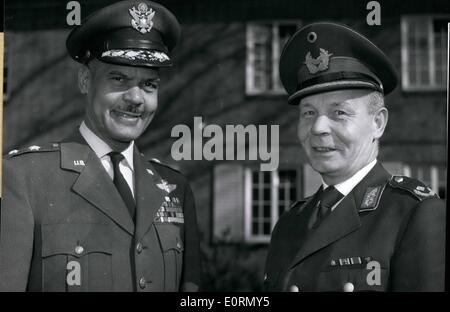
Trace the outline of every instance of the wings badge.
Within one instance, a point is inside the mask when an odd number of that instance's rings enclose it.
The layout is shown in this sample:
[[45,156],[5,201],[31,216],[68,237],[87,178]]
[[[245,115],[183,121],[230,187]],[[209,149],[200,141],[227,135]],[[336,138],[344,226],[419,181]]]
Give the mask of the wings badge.
[[161,183],[157,184],[158,188],[161,188],[159,189],[163,190],[169,194],[170,193],[174,190],[176,189],[177,185],[173,184],[169,184],[166,180],[161,179]]

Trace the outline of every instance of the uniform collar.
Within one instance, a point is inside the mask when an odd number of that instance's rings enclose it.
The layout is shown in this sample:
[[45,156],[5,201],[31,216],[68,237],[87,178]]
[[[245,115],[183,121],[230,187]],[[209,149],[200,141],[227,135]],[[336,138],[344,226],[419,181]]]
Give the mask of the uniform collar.
[[[80,126],[79,130],[82,136],[86,141],[91,148],[95,153],[99,159],[101,159],[106,156],[112,151],[113,151],[109,145],[100,138],[91,130],[87,126],[84,121]],[[134,141],[132,141],[127,148],[121,152],[125,159],[127,164],[130,168],[130,169],[134,171],[133,155],[134,145]]]
[[[341,193],[345,196],[347,196],[353,189],[375,166],[377,162],[376,158],[374,160],[362,168],[353,175],[353,176],[346,180],[340,183],[335,185],[335,188]],[[330,185],[327,185],[322,179],[322,184],[324,189],[325,189]]]

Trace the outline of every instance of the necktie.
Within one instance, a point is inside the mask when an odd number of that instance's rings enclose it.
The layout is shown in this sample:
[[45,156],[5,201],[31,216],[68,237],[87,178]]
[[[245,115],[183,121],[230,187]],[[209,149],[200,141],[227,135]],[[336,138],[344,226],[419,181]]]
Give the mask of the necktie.
[[110,157],[113,165],[113,169],[114,173],[113,182],[127,207],[134,221],[135,215],[135,202],[132,193],[128,184],[120,171],[119,167],[119,163],[125,158],[121,153],[112,151],[108,154]]
[[316,205],[316,209],[313,212],[309,224],[309,228],[316,228],[325,217],[331,212],[331,208],[340,200],[345,196],[337,190],[334,186],[330,186],[321,192],[318,196],[318,201]]

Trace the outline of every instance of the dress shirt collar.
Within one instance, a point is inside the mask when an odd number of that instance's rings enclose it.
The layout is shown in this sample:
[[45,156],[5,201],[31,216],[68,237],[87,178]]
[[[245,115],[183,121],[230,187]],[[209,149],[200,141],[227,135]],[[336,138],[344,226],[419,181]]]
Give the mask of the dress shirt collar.
[[[353,189],[370,171],[370,170],[376,165],[377,161],[376,159],[371,162],[362,168],[351,177],[348,179],[340,183],[335,185],[335,188],[341,193],[345,196],[347,196]],[[329,186],[322,180],[322,184],[324,189],[325,189]]]
[[[99,159],[101,159],[106,156],[112,151],[111,147],[88,128],[84,121],[80,126],[79,130],[81,134],[91,148],[95,153]],[[121,152],[123,155],[127,164],[130,168],[130,169],[134,171],[133,156],[134,140],[129,145],[125,150]]]

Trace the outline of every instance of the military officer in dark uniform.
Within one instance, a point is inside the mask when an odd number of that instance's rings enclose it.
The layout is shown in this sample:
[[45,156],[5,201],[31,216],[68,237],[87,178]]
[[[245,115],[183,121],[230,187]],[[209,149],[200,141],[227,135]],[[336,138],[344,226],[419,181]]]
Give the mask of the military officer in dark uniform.
[[70,56],[82,64],[78,77],[80,90],[86,96],[87,106],[84,120],[71,137],[53,144],[34,145],[24,149],[11,151],[4,161],[3,193],[1,213],[0,268],[0,291],[195,291],[200,285],[199,241],[193,195],[186,179],[177,171],[157,161],[147,159],[133,142],[145,131],[155,114],[158,102],[159,68],[172,65],[169,54],[179,39],[180,27],[174,15],[163,6],[147,0],[135,1],[121,1],[95,12],[71,32],[66,43]]
[[273,230],[264,279],[265,289],[275,291],[444,291],[445,238],[445,204],[431,189],[419,181],[403,176],[391,176],[377,159],[379,140],[383,134],[388,118],[388,111],[384,104],[384,96],[395,88],[397,81],[395,70],[383,52],[362,35],[343,25],[325,22],[309,24],[296,32],[283,49],[280,61],[280,75],[282,83],[289,94],[289,103],[299,106],[298,135],[311,167],[321,175],[323,184],[314,195],[296,203],[282,216]]

